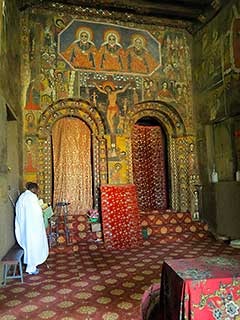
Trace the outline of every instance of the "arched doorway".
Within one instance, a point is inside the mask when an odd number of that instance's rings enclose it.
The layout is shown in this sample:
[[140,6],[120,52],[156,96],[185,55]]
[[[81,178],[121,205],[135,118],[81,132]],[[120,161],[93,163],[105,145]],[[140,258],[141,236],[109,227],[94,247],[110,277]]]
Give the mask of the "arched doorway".
[[93,207],[93,190],[92,186],[93,178],[92,153],[92,147],[91,130],[84,121],[75,117],[64,117],[55,122],[52,128],[52,135],[53,165],[53,203],[64,202],[70,202],[69,213],[73,215],[77,215],[81,212],[85,212],[89,209]]
[[[186,131],[185,125],[178,111],[172,106],[162,101],[153,101],[149,102],[141,102],[135,105],[129,116],[126,126],[131,126],[131,132],[133,127],[141,118],[150,117],[158,121],[166,137],[165,142],[166,140],[165,148],[166,146],[167,161],[164,163],[167,165],[168,197],[168,209],[185,212],[190,210],[191,196],[191,188],[192,182],[189,178],[189,144],[193,142],[193,137],[187,134]],[[131,180],[133,181],[133,171],[132,154],[130,160],[130,172],[132,172]]]
[[144,211],[166,209],[169,204],[168,194],[167,169],[167,165],[168,161],[167,156],[166,135],[158,120],[153,117],[141,117],[135,124],[132,129],[131,137],[132,145],[132,155],[133,177],[133,181],[136,186],[138,199],[139,208]]
[[61,100],[49,106],[40,116],[38,128],[38,154],[39,164],[37,174],[37,178],[41,191],[39,195],[46,203],[53,203],[54,178],[53,165],[52,140],[52,131],[56,123],[62,119],[67,118],[75,119],[81,123],[83,123],[89,128],[91,135],[91,146],[92,182],[93,207],[98,208],[100,201],[100,194],[99,188],[101,184],[107,184],[107,157],[105,133],[105,129],[103,121],[100,114],[96,110],[89,102],[77,99],[69,99],[65,100]]

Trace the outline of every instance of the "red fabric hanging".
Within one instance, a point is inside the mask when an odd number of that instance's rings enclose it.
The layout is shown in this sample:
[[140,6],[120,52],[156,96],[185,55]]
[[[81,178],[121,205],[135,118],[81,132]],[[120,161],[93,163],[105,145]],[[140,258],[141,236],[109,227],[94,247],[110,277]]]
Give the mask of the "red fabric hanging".
[[136,187],[133,185],[105,185],[101,187],[101,191],[102,221],[104,240],[105,244],[108,249],[121,249],[134,247],[139,245],[142,241],[140,221],[140,217],[137,203],[136,192]]
[[166,176],[164,150],[164,139],[162,131],[159,126],[145,126],[135,125],[132,134],[132,146],[133,174],[134,184],[136,185],[137,189],[138,202],[140,210],[154,210],[167,208],[167,197]]

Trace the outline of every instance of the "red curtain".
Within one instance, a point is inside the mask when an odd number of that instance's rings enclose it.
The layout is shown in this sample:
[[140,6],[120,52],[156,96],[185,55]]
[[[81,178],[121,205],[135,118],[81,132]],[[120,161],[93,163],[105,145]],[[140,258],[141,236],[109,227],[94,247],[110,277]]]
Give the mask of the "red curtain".
[[69,211],[70,214],[78,214],[82,211],[86,211],[92,207],[92,177],[91,154],[91,132],[87,125],[82,121],[76,118],[65,117],[57,121],[52,130],[53,152],[54,182],[54,203],[59,202],[66,201],[70,202]]
[[134,183],[137,187],[138,203],[140,210],[150,210],[167,209],[167,198],[166,173],[164,151],[164,137],[160,126],[145,126],[135,125],[132,134],[132,149],[133,171],[133,175]]
[[101,194],[102,216],[102,220],[104,240],[107,249],[123,249],[135,247],[140,245],[142,240],[141,231],[140,218],[136,194],[136,189],[135,185],[130,184],[128,185],[105,185],[101,186]]

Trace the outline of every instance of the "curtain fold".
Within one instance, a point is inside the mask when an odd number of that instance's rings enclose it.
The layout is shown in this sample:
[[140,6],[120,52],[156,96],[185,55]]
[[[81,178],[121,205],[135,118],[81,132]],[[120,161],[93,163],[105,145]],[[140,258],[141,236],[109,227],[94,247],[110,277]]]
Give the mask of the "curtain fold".
[[167,209],[167,198],[166,173],[164,151],[164,139],[162,131],[159,126],[145,126],[135,125],[132,132],[132,143],[133,177],[134,183],[137,187],[137,191],[139,207],[142,210],[150,210]]
[[92,194],[92,176],[91,153],[91,131],[85,123],[79,119],[67,117],[57,121],[53,127],[52,133],[53,153],[54,183],[54,203],[64,201],[70,202],[69,209],[69,214],[78,214],[92,208],[93,203]]

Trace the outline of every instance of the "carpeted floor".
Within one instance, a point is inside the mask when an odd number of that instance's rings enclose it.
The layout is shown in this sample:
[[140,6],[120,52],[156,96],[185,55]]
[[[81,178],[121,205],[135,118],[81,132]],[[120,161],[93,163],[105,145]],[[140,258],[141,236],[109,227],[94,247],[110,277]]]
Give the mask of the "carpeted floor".
[[7,286],[0,288],[0,320],[42,319],[73,320],[77,319],[84,320],[141,320],[140,304],[144,292],[151,284],[160,282],[162,261],[166,258],[189,258],[201,256],[238,255],[240,251],[210,238],[199,241],[187,240],[165,244],[159,243],[158,239],[146,241],[141,247],[125,250],[117,250],[109,251],[105,249],[103,244],[90,244],[84,243],[80,245],[68,246],[64,250],[51,253],[47,261],[48,267],[45,263],[40,268],[40,274],[35,276],[24,274],[24,285],[18,280],[8,281]]

